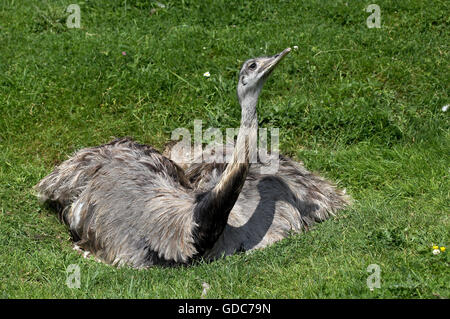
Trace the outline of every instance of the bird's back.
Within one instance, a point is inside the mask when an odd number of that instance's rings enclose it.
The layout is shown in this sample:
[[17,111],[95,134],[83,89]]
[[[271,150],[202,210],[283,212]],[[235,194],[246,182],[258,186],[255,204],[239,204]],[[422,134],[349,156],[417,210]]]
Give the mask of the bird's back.
[[182,169],[155,149],[150,146],[137,143],[131,139],[127,138],[120,138],[99,146],[81,149],[68,159],[55,168],[51,173],[40,181],[35,187],[41,200],[46,201],[57,202],[63,209],[71,204],[80,194],[89,181],[93,179],[101,168],[111,164],[112,159],[123,163],[127,159],[132,159],[132,163],[141,161],[147,168],[156,172],[165,173],[175,180],[186,186],[190,185],[186,180]]
[[[212,249],[206,252],[205,258],[215,259],[223,255],[230,255],[240,251],[247,251],[268,246],[288,236],[291,232],[296,233],[306,230],[317,222],[324,221],[341,209],[347,206],[350,199],[344,192],[336,188],[332,183],[309,171],[300,163],[280,155],[278,172],[271,174],[261,174],[264,165],[259,162],[252,165],[240,195],[230,214],[227,226]],[[195,163],[190,165],[186,171],[186,175],[194,187],[206,189],[217,182],[224,170],[227,164],[221,163]]]
[[83,149],[77,152],[35,186],[42,200],[58,204],[62,218],[69,227],[77,245],[90,252],[103,261],[114,264],[129,264],[135,267],[143,267],[155,264],[170,264],[176,262],[185,262],[196,253],[192,237],[192,213],[194,201],[182,169],[150,146],[142,145],[126,138],[114,140],[110,143],[96,147]]

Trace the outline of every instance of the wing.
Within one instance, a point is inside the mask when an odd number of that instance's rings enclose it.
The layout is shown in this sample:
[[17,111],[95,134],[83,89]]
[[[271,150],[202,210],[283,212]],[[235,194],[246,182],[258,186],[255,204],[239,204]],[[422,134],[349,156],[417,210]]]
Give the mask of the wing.
[[241,251],[247,251],[268,246],[288,236],[292,233],[296,233],[306,230],[311,226],[318,222],[324,221],[349,204],[350,198],[342,191],[338,189],[330,182],[306,170],[301,163],[295,162],[281,155],[277,174],[260,174],[262,164],[258,163],[251,166],[250,171],[239,197],[230,214],[226,228],[212,249],[206,252],[205,258],[214,259],[224,255],[229,255]]
[[152,147],[139,144],[127,138],[114,140],[110,143],[96,147],[82,149],[60,165],[55,170],[35,186],[42,200],[57,204],[62,218],[69,227],[74,240],[78,246],[90,252],[104,262],[118,265],[127,264],[137,268],[155,264],[169,265],[189,261],[196,253],[192,231],[196,225],[193,220],[194,199],[188,183],[181,168]]
[[41,200],[53,202],[63,209],[67,207],[76,200],[88,183],[94,177],[98,170],[107,165],[114,159],[120,160],[124,156],[130,157],[135,161],[143,160],[146,164],[149,170],[166,172],[170,177],[181,184],[186,187],[190,187],[189,183],[184,176],[183,170],[173,162],[159,153],[156,149],[146,145],[139,144],[128,138],[121,138],[100,146],[82,149],[78,151],[70,158],[62,163],[57,167],[47,176],[38,183],[35,187]]
[[108,164],[102,167],[88,183],[80,195],[67,210],[66,220],[78,246],[90,252],[102,261],[119,266],[125,264],[138,268],[150,266],[155,264],[170,265],[189,262],[196,253],[193,231],[196,225],[193,219],[193,212],[195,204],[195,197],[165,172],[160,170],[156,172],[147,168],[147,163],[122,155],[122,160],[114,159]]

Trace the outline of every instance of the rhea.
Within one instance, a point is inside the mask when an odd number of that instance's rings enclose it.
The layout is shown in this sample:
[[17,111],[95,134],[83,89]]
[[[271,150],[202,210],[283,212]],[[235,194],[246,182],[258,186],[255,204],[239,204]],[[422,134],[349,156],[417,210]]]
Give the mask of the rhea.
[[278,63],[291,51],[287,48],[279,54],[247,60],[240,70],[237,88],[237,93],[241,109],[241,123],[231,161],[220,166],[201,165],[190,167],[186,172],[177,164],[150,146],[139,144],[128,138],[117,139],[101,146],[82,149],[61,164],[35,186],[41,200],[48,202],[57,209],[62,220],[68,225],[76,246],[106,263],[141,268],[157,265],[168,265],[188,264],[199,259],[213,259],[238,252],[264,247],[287,236],[292,231],[300,231],[315,222],[323,220],[347,204],[347,197],[329,182],[308,172],[303,166],[284,157],[280,157],[281,164],[279,173],[271,175],[261,175],[251,168],[263,164],[250,164],[249,157],[253,147],[250,141],[256,133],[258,125],[256,107],[263,85]]

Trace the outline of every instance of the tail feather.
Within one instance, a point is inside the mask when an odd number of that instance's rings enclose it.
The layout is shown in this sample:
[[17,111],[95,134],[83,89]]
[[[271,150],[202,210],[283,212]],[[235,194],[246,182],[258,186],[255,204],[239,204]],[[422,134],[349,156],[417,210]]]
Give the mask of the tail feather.
[[70,205],[81,193],[88,182],[102,165],[98,161],[94,161],[92,157],[88,155],[86,151],[80,151],[53,170],[54,171],[40,181],[34,188],[37,191],[39,199],[44,202],[49,201],[56,202],[63,207]]

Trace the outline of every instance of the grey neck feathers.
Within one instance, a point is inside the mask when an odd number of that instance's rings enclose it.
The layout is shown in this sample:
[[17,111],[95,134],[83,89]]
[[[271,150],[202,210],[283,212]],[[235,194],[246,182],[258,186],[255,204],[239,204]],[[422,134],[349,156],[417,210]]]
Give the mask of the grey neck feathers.
[[256,154],[257,136],[258,123],[257,120],[256,107],[258,96],[240,100],[242,111],[241,124],[231,162],[227,166],[219,181],[213,189],[198,196],[196,208],[194,212],[194,220],[197,225],[194,234],[198,254],[202,254],[206,249],[210,249],[214,244],[223,231],[227,223],[228,217],[234,205],[238,198],[246,179],[250,165],[249,161],[250,155]]

